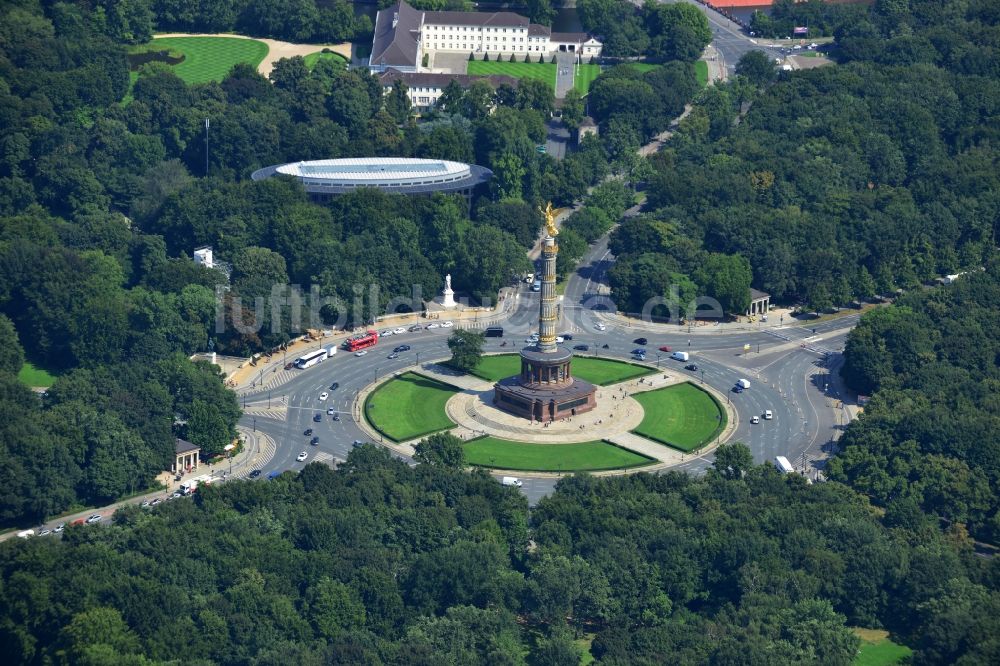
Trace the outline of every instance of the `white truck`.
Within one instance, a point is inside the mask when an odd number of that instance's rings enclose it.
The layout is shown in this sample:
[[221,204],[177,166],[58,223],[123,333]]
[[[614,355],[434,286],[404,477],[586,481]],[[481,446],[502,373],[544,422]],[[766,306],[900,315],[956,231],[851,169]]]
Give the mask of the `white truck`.
[[179,488],[180,492],[185,496],[193,494],[201,484],[207,485],[211,483],[213,479],[208,475],[203,475],[182,483]]
[[675,360],[686,362],[688,361],[690,356],[688,352],[675,351],[671,354],[671,358]]
[[776,469],[780,472],[785,474],[794,473],[794,468],[785,456],[776,456],[774,462]]
[[742,389],[745,390],[750,388],[750,382],[746,379],[741,378],[737,380],[736,385]]
[[522,482],[518,478],[514,477],[507,477],[503,477],[501,482],[503,486],[522,487]]

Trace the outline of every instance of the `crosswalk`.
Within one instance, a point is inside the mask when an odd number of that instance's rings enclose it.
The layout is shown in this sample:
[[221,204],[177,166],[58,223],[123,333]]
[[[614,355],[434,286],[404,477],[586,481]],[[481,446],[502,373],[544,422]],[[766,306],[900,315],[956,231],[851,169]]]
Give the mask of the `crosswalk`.
[[288,420],[288,409],[284,406],[276,406],[271,408],[256,406],[249,406],[243,410],[244,415],[260,418],[265,418],[283,422]]
[[328,453],[324,452],[318,452],[310,462],[316,462],[327,465],[335,469],[339,463],[343,462],[343,460],[339,459]]

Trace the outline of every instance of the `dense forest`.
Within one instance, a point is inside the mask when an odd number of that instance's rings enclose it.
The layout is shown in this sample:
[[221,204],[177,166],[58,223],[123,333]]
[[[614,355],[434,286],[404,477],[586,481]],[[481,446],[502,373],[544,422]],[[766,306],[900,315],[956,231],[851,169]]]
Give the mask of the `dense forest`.
[[939,516],[948,524],[964,524],[974,536],[993,543],[1000,542],[1000,353],[1000,264],[993,260],[986,269],[961,276],[953,285],[908,293],[891,306],[867,314],[848,339],[843,376],[853,388],[872,397],[861,418],[850,425],[840,442],[845,451],[831,462],[830,475],[871,496],[879,505],[912,515],[922,511]]
[[647,1],[638,7],[628,0],[578,0],[577,6],[582,27],[590,33],[601,37],[603,45],[602,56],[612,58],[644,57],[658,61],[693,62],[699,58],[712,37],[710,26],[705,16],[699,8],[687,3],[661,3]]
[[869,11],[867,3],[835,3],[822,0],[774,0],[767,12],[755,11],[751,18],[750,29],[756,36],[784,39],[793,37],[795,27],[808,27],[807,39],[832,36],[855,23],[866,21]]
[[612,284],[620,305],[641,303],[646,296],[629,285],[666,285],[672,273],[700,283],[696,272],[713,253],[747,261],[752,285],[783,301],[820,311],[933,281],[938,276],[981,266],[996,242],[1000,207],[998,173],[1000,125],[1000,17],[995,3],[975,1],[946,2],[875,2],[866,20],[854,21],[837,35],[839,64],[778,75],[766,62],[741,61],[734,81],[706,89],[666,150],[654,156],[647,217],[633,224],[646,227],[643,245],[621,244],[617,269],[623,277]]
[[355,449],[336,472],[319,463],[269,482],[238,482],[205,489],[193,500],[177,500],[150,511],[133,506],[119,511],[111,527],[69,527],[63,539],[14,540],[0,547],[0,648],[11,663],[378,664],[538,664],[576,666],[586,650],[601,664],[852,664],[859,644],[849,626],[884,627],[916,650],[915,664],[990,664],[1000,659],[1000,603],[997,562],[976,557],[959,529],[942,533],[917,514],[889,510],[884,518],[860,495],[838,483],[807,485],[803,478],[748,464],[749,451],[739,443],[722,450],[716,470],[700,480],[681,474],[627,476],[613,479],[568,478],[530,514],[523,495],[480,472],[466,473],[439,461],[409,467],[373,445]]

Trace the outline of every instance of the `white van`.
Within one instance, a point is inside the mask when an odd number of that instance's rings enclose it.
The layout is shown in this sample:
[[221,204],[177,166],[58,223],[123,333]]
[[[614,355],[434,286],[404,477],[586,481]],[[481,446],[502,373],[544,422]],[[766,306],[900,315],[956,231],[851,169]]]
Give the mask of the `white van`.
[[676,351],[671,354],[672,359],[685,362],[689,360],[689,353],[687,352]]
[[745,390],[750,388],[750,382],[746,379],[741,378],[737,380],[736,385],[737,386]]
[[36,532],[32,529],[28,529],[26,530],[20,531],[16,534],[18,538],[26,539],[34,536]]
[[501,482],[503,486],[522,487],[522,482],[518,478],[514,477],[503,477]]

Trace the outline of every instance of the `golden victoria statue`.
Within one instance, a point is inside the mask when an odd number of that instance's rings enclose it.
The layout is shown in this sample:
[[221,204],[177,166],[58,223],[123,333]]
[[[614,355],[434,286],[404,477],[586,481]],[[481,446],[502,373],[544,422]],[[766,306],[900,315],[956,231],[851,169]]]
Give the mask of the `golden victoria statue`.
[[550,201],[548,202],[546,208],[541,210],[545,218],[547,235],[551,237],[557,236],[559,232],[555,225],[555,212]]

